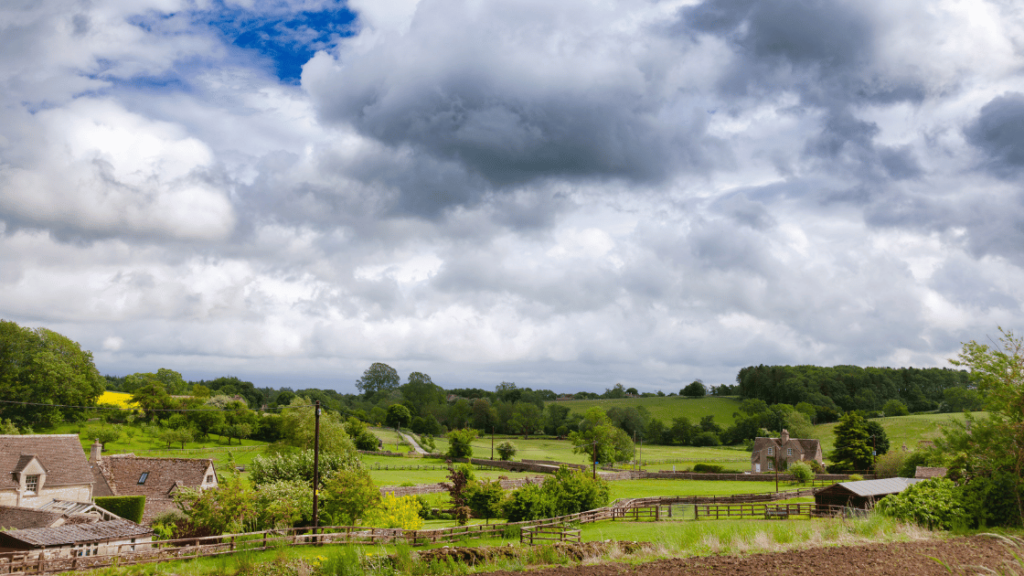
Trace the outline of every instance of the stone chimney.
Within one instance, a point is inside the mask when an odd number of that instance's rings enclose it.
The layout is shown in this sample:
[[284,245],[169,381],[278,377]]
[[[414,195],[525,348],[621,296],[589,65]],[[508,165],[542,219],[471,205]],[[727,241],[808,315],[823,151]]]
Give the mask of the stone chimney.
[[783,429],[781,433],[780,440],[780,444],[784,445],[789,441],[790,437],[787,429]]
[[101,463],[102,459],[101,453],[102,451],[102,445],[97,438],[94,443],[91,447],[90,462],[93,464]]

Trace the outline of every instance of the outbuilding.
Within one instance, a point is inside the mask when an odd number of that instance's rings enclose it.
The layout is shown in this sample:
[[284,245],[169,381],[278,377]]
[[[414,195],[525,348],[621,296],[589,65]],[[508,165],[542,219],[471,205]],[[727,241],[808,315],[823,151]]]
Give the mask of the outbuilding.
[[912,484],[923,481],[923,479],[903,478],[892,478],[847,482],[835,484],[816,493],[815,498],[816,508],[818,512],[826,513],[831,507],[849,507],[867,510],[873,509],[877,502],[888,495],[900,493]]
[[64,558],[116,554],[120,546],[127,545],[126,549],[134,551],[137,546],[149,547],[153,534],[153,530],[126,520],[120,519],[92,523],[76,524],[0,532],[0,552],[34,551],[47,552],[47,557]]

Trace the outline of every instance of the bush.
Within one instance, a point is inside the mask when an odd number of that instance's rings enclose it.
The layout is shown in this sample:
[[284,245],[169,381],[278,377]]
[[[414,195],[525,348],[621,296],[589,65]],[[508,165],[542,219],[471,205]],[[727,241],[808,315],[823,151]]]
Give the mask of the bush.
[[[900,476],[900,471],[909,455],[908,453],[901,450],[894,450],[878,457],[875,464],[874,471],[877,478],[888,478]],[[912,473],[909,477],[914,477]]]
[[863,476],[855,473],[856,474],[850,474],[848,477],[848,481],[860,481],[864,480]]
[[795,479],[797,481],[801,483],[806,483],[810,482],[814,479],[815,475],[810,466],[805,462],[796,462],[789,467],[788,471]]
[[365,522],[368,526],[380,528],[398,528],[410,530],[419,530],[423,525],[423,520],[419,513],[421,508],[416,498],[412,496],[397,497],[392,493],[388,493],[381,500],[380,504],[366,513]]
[[700,473],[722,473],[724,470],[724,466],[715,464],[710,464],[701,463],[694,465],[693,472]]
[[909,414],[909,411],[906,405],[898,400],[894,399],[889,399],[883,407],[883,412],[887,417],[900,416],[904,416]]
[[905,521],[917,523],[930,529],[949,529],[966,526],[971,519],[960,495],[952,481],[944,478],[935,478],[908,486],[903,492],[885,497],[877,504],[876,509],[882,515]]
[[505,441],[497,446],[497,451],[501,460],[508,461],[517,453],[518,449],[511,441]]
[[609,491],[607,483],[599,478],[595,479],[577,470],[572,470],[563,466],[550,478],[545,479],[542,485],[528,484],[512,493],[502,506],[502,511],[509,522],[555,517],[593,509],[605,506],[609,500]]
[[451,458],[471,458],[473,453],[471,445],[472,441],[477,437],[477,431],[473,429],[464,429],[462,430],[454,430],[448,433],[449,449],[447,455]]
[[138,524],[141,523],[145,506],[145,496],[112,496],[108,497],[96,497],[94,501],[96,505],[122,518],[129,520]]
[[714,446],[718,446],[722,444],[718,436],[714,432],[706,431],[698,434],[693,438],[692,445],[697,447]]

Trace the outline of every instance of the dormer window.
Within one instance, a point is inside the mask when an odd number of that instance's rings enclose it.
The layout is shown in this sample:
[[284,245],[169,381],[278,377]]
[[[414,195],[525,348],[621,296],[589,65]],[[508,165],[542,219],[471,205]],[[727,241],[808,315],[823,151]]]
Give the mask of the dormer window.
[[144,485],[149,474],[149,472],[143,472],[140,477],[138,481],[138,485]]
[[38,489],[40,475],[27,475],[26,478],[26,491],[31,493],[35,493]]

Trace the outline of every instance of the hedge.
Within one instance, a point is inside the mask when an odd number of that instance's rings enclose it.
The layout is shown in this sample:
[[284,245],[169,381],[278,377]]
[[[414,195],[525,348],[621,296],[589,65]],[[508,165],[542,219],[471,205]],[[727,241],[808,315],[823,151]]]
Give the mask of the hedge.
[[116,515],[136,523],[141,523],[145,506],[145,496],[112,496],[110,497],[96,497],[94,500],[96,505]]

